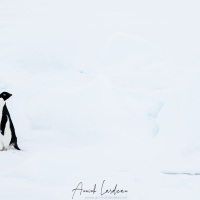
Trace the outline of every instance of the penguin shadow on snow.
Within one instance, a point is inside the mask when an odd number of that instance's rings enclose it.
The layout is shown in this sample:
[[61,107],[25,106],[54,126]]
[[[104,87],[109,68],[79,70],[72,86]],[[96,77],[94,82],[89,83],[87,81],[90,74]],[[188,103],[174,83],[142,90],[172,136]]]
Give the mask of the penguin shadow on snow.
[[15,132],[14,126],[10,116],[10,114],[7,108],[6,104],[6,100],[12,96],[13,95],[7,92],[2,92],[0,95],[0,151],[7,150],[13,147],[18,150],[20,150],[17,143],[17,138]]

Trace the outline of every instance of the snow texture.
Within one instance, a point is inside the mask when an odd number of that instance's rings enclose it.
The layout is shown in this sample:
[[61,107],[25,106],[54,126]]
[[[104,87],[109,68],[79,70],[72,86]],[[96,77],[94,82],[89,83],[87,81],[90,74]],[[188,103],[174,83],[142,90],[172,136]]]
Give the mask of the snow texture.
[[[0,152],[0,199],[7,200],[19,200],[23,199],[34,200],[63,200],[72,198],[72,191],[79,182],[83,182],[86,188],[92,188],[95,183],[99,186],[104,179],[109,188],[117,183],[120,188],[128,189],[128,194],[124,197],[131,200],[166,200],[172,199],[191,200],[199,200],[200,170],[200,128],[199,124],[200,116],[200,83],[199,56],[200,50],[199,5],[197,1],[188,2],[177,1],[122,1],[106,0],[97,1],[87,0],[83,1],[45,0],[27,1],[23,0],[13,1],[0,0],[0,90],[9,92],[14,95],[6,102],[15,127],[19,146],[23,150],[19,151],[12,149]],[[86,199],[87,195],[77,195],[74,199]],[[119,196],[122,200],[124,195]]]

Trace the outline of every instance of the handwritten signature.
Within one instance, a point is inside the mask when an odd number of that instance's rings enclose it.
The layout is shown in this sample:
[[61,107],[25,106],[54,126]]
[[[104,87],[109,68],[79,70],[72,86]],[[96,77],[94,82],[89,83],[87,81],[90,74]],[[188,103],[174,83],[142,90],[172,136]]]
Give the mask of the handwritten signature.
[[[128,190],[122,189],[118,189],[117,186],[118,186],[117,183],[113,189],[105,189],[104,183],[105,185],[105,180],[103,180],[100,191],[100,195],[102,196],[106,194],[116,195],[117,194],[124,193],[128,193]],[[83,184],[84,183],[80,182],[75,189],[72,190],[73,193],[72,198],[73,199],[75,195],[75,194],[79,192],[80,195],[82,195],[82,193],[89,193],[93,194],[98,193],[97,189],[97,185],[95,184],[94,183],[94,187],[90,189],[85,189],[83,188]]]

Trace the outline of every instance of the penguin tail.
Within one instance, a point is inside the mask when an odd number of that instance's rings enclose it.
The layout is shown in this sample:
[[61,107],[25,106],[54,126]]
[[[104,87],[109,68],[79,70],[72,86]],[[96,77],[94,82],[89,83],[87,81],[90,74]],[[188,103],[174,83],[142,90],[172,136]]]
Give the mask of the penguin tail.
[[20,150],[22,150],[18,147],[17,143],[14,143],[13,146],[15,149]]

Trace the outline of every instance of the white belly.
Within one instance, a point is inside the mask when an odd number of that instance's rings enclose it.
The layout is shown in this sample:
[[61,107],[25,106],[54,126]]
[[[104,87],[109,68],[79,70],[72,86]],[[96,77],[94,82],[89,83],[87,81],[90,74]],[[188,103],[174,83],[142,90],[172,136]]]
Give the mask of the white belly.
[[[2,115],[4,104],[5,106],[5,102],[1,97],[0,99],[0,120],[2,119]],[[1,120],[0,122],[1,124]]]
[[7,120],[4,132],[4,135],[0,134],[0,150],[6,150],[10,147],[9,146],[11,139],[12,135],[10,127],[10,121],[7,115]]
[[[1,122],[2,116],[3,108],[5,104],[5,102],[1,97],[0,99],[0,124]],[[3,150],[4,148],[4,137],[0,132],[0,150]]]

